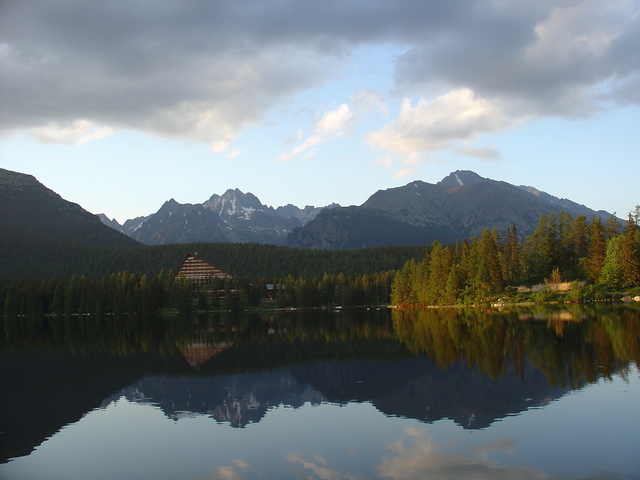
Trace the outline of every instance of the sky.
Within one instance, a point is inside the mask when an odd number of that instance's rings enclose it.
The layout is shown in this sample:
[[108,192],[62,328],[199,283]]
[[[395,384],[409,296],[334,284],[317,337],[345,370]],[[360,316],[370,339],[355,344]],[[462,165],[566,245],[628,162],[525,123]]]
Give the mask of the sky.
[[624,218],[640,201],[640,0],[477,0],[461,1],[417,0],[111,1],[105,2],[0,0],[0,167],[32,175],[67,200],[120,221],[154,213],[171,197],[181,203],[200,203],[231,188],[255,194],[265,205],[360,205],[378,190],[396,187],[418,180],[435,184],[454,170],[471,170],[484,177],[532,187]]

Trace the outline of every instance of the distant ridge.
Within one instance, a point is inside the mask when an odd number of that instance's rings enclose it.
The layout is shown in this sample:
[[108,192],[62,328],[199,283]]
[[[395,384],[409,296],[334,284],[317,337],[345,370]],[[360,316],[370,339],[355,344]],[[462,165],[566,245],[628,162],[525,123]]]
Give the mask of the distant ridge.
[[[0,247],[9,259],[14,249],[52,241],[80,244],[108,247],[135,247],[142,243],[152,245],[199,242],[226,242],[282,245],[299,248],[338,249],[402,245],[425,245],[437,240],[445,244],[479,235],[486,228],[502,231],[515,224],[521,239],[532,232],[541,216],[564,210],[574,217],[578,215],[608,217],[608,212],[596,211],[567,199],[558,198],[529,186],[515,186],[505,182],[484,178],[474,172],[461,170],[453,172],[434,185],[418,180],[404,186],[378,191],[360,206],[341,207],[335,203],[324,208],[308,206],[303,209],[290,205],[275,208],[263,205],[255,195],[231,189],[220,195],[213,195],[201,204],[181,204],[170,198],[155,214],[126,221],[123,225],[102,215],[93,215],[76,204],[67,201],[29,175],[0,169]],[[43,250],[32,255],[44,255]]]
[[301,209],[291,204],[275,208],[263,205],[257,197],[251,193],[244,193],[238,189],[229,189],[222,195],[215,194],[201,204],[181,204],[172,199],[164,203],[157,212],[148,216],[127,220],[123,225],[102,215],[102,222],[147,245],[198,242],[226,242],[261,243],[279,245],[284,243],[287,235],[295,228],[303,226],[312,219],[324,208],[336,208],[336,204],[321,208],[310,206]]
[[508,183],[484,178],[473,172],[459,170],[452,173],[436,184],[415,181],[401,187],[378,191],[359,207],[337,208],[330,211],[324,211],[304,227],[294,230],[287,238],[286,246],[305,248],[342,249],[394,245],[412,245],[429,244],[436,240],[447,243],[479,235],[485,229],[496,229],[501,233],[514,224],[521,238],[532,233],[541,216],[564,210],[574,217],[580,215],[609,217],[609,212],[596,211],[566,199],[561,199],[529,187],[515,186]]

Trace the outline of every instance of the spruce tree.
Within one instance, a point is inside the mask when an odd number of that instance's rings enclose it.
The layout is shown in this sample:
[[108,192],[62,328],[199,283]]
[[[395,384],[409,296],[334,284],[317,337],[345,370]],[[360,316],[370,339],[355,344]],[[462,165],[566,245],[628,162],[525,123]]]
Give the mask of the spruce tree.
[[640,262],[638,256],[637,228],[634,219],[630,213],[624,233],[622,236],[622,240],[620,248],[620,282],[622,287],[630,287],[637,286],[640,282]]
[[589,227],[589,231],[590,237],[589,241],[588,254],[585,261],[585,270],[588,277],[591,281],[596,281],[599,279],[604,262],[606,251],[604,228],[599,217],[593,217]]
[[510,281],[516,280],[520,275],[520,248],[518,243],[518,239],[516,225],[512,223],[512,226],[507,228],[504,251],[505,255],[506,278]]

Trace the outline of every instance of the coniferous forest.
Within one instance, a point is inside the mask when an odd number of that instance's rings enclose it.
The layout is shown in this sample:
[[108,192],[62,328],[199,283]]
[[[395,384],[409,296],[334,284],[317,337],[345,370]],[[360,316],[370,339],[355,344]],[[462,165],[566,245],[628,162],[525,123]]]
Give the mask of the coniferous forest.
[[[12,270],[10,256],[0,272],[0,315],[154,314],[165,308],[184,313],[221,309],[236,310],[260,306],[307,308],[313,307],[393,305],[411,307],[438,305],[465,305],[498,302],[607,299],[614,294],[640,294],[640,234],[637,215],[630,215],[625,225],[612,215],[609,219],[577,217],[561,212],[542,216],[534,233],[521,239],[514,225],[503,232],[484,230],[480,236],[447,245],[437,242],[425,247],[384,247],[348,250],[308,250],[253,244],[211,243],[99,248],[61,242],[58,246],[58,262],[50,263],[37,257]],[[197,252],[200,257],[231,274],[229,279],[212,279],[207,285],[195,290],[188,284],[174,281],[173,271],[187,251]],[[529,287],[536,284],[545,286],[532,291]]]
[[[562,284],[572,283],[561,298],[572,300],[605,298],[606,292],[637,291],[640,283],[640,235],[636,218],[630,215],[625,227],[613,216],[603,221],[597,216],[588,221],[583,215],[575,218],[564,212],[542,216],[534,232],[520,242],[514,225],[506,230],[504,238],[495,230],[484,230],[480,237],[447,246],[435,242],[427,248],[423,259],[408,261],[394,279],[390,300],[392,304],[417,306],[485,303],[501,298],[546,301],[558,296]],[[523,285],[545,284],[533,293]]]

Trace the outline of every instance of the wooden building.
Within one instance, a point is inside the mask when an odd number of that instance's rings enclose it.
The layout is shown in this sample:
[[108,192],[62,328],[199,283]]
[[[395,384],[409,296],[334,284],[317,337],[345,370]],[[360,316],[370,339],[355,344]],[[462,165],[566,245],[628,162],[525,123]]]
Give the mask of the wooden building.
[[187,253],[181,263],[175,274],[174,281],[185,279],[194,287],[204,285],[209,279],[218,278],[222,279],[231,278],[231,275],[201,259],[196,255],[198,254]]

